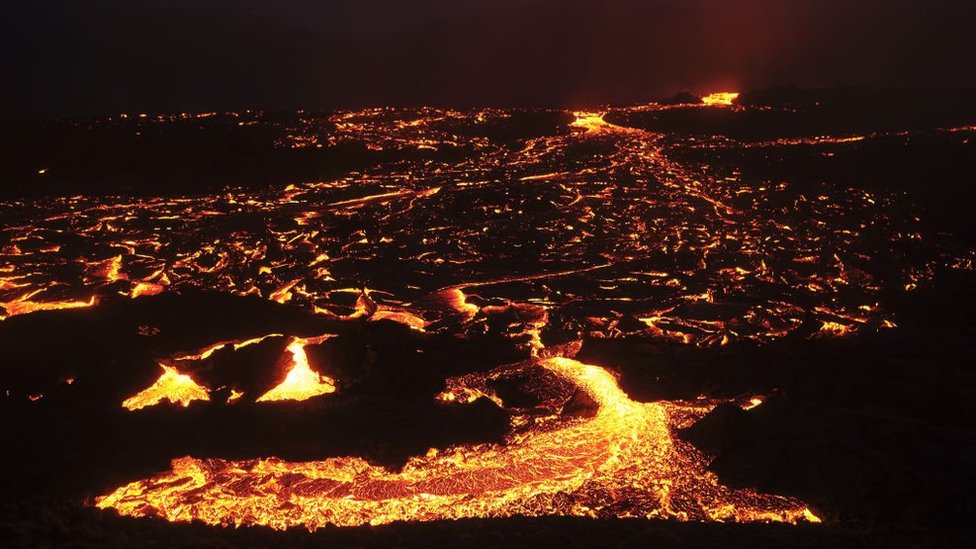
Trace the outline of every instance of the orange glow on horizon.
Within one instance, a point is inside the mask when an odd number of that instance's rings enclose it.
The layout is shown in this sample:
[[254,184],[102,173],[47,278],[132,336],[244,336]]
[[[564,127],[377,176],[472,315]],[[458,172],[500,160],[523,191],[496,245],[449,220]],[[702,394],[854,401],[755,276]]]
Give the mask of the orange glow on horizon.
[[717,92],[706,95],[701,98],[703,104],[707,106],[732,106],[734,102],[741,94],[737,92]]

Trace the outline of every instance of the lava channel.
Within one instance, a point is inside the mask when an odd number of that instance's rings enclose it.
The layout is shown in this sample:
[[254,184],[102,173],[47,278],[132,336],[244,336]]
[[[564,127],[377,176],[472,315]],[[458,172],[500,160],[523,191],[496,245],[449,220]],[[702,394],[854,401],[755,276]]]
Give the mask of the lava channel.
[[406,520],[417,521],[486,517],[561,515],[589,517],[639,517],[690,520],[813,522],[820,521],[800,500],[722,486],[706,469],[707,459],[695,449],[671,436],[668,403],[640,403],[627,398],[610,371],[560,356],[539,361],[542,366],[576,384],[600,406],[593,417],[572,419],[556,430],[533,430],[509,437],[505,444],[462,446],[411,459],[400,472],[392,472],[352,456],[311,462],[289,462],[274,458],[239,461],[186,457],[174,460],[170,471],[125,485],[96,500],[96,506],[130,516],[156,516],[171,521],[201,521],[215,525],[264,525],[279,529],[301,526],[311,530],[328,525],[353,526]]

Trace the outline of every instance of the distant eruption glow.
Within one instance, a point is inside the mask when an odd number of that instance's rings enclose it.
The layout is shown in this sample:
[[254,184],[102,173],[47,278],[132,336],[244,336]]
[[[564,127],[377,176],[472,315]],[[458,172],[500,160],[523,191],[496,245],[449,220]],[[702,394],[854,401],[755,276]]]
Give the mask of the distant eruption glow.
[[734,101],[741,95],[737,92],[717,92],[706,95],[701,98],[703,104],[707,106],[732,106]]

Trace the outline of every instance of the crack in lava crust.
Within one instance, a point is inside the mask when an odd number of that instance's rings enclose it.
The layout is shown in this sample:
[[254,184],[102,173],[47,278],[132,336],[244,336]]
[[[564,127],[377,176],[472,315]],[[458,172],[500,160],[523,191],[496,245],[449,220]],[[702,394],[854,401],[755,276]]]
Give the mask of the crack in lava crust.
[[297,526],[313,529],[327,525],[349,526],[387,523],[399,520],[428,520],[519,515],[634,516],[703,520],[818,521],[799,500],[724,487],[706,470],[703,455],[671,437],[668,403],[639,403],[628,399],[608,370],[560,357],[542,360],[540,365],[573,382],[600,406],[594,418],[570,420],[564,428],[513,436],[503,445],[464,446],[411,459],[401,472],[391,472],[356,458],[337,458],[314,462],[291,463],[277,459],[234,461],[186,457],[174,460],[172,471],[127,485],[97,500],[97,506],[133,516],[159,516],[171,521],[199,520],[218,525],[265,525],[280,529]]

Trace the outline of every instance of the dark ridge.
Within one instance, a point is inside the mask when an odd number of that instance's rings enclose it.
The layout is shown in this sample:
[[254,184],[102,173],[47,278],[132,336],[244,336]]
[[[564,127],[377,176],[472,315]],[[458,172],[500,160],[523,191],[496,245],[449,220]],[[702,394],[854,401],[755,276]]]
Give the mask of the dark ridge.
[[907,525],[880,527],[869,523],[816,525],[689,523],[632,519],[589,519],[570,517],[521,517],[395,524],[349,528],[325,528],[312,533],[299,529],[278,532],[262,527],[221,528],[195,523],[170,523],[154,518],[133,519],[118,517],[114,513],[70,504],[41,502],[0,505],[0,528],[8,547],[34,547],[42,545],[98,546],[103,548],[158,547],[218,547],[265,548],[271,546],[304,547],[391,547],[414,548],[442,547],[536,549],[540,547],[583,548],[622,548],[641,547],[668,548],[722,547],[732,549],[759,549],[770,548],[819,549],[824,547],[871,548],[963,547],[970,545],[972,532],[969,528],[952,531]]

